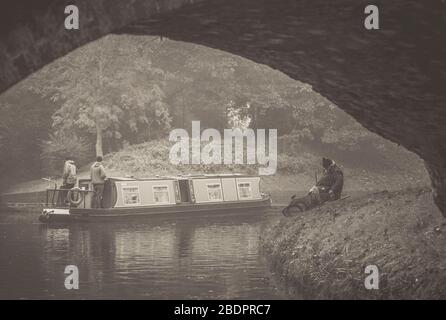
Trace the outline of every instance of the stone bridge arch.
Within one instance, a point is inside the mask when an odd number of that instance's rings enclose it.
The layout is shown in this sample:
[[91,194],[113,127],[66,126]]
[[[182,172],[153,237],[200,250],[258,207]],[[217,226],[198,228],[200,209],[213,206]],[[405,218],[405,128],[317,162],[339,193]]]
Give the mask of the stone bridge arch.
[[[125,33],[158,35],[181,41],[193,42],[239,55],[279,70],[295,79],[311,84],[313,88],[343,109],[368,129],[411,150],[424,159],[432,182],[434,201],[446,217],[446,0],[412,0],[374,1],[380,10],[380,30],[364,29],[364,9],[369,3],[363,0],[340,0],[329,2],[322,0],[69,0],[41,0],[37,1],[15,0],[3,0],[0,13],[0,93],[46,64],[80,46],[109,33]],[[80,30],[64,30],[64,7],[69,4],[76,4],[80,12]]]

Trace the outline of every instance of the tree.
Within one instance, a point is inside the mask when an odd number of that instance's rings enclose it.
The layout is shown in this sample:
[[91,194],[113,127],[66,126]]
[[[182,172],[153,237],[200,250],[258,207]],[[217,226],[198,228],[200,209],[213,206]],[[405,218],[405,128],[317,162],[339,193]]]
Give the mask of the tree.
[[79,136],[85,132],[96,135],[96,156],[103,156],[103,139],[121,139],[125,131],[137,132],[141,126],[149,126],[156,121],[160,127],[167,128],[170,122],[167,106],[164,101],[163,85],[168,76],[161,69],[154,67],[151,63],[147,48],[149,39],[144,38],[137,42],[132,42],[125,36],[107,36],[83,47],[58,60],[43,70],[31,83],[31,88],[57,102],[61,102],[61,107],[53,115],[53,126],[57,133],[66,132],[76,132]]

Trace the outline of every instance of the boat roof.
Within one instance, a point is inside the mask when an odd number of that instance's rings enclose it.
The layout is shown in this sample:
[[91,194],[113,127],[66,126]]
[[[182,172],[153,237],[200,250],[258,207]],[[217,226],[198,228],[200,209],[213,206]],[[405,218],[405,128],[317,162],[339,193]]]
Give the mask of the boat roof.
[[139,178],[129,177],[111,177],[108,179],[115,181],[137,181],[158,180],[173,180],[190,179],[194,179],[217,178],[222,178],[235,177],[239,178],[244,177],[258,177],[255,175],[250,175],[238,173],[219,173],[215,174],[189,174],[185,175],[167,176],[155,176]]

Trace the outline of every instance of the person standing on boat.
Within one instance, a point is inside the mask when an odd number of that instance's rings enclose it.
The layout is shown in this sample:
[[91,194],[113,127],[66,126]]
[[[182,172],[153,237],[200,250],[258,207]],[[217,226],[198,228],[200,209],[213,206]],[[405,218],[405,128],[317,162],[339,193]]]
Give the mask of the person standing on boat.
[[94,194],[92,200],[92,208],[102,208],[102,197],[104,188],[104,184],[107,177],[105,170],[102,164],[102,157],[98,156],[95,163],[90,167],[90,173],[91,181],[93,185]]
[[63,185],[66,189],[70,189],[74,187],[76,184],[77,180],[76,173],[77,169],[75,164],[74,161],[67,157],[64,166],[62,178],[63,180]]
[[76,173],[77,169],[75,164],[73,160],[66,156],[65,160],[62,177],[62,184],[61,189],[66,189],[66,191],[61,191],[60,202],[63,202],[63,204],[69,204],[68,200],[67,199],[68,190],[74,188],[77,182],[77,180]]

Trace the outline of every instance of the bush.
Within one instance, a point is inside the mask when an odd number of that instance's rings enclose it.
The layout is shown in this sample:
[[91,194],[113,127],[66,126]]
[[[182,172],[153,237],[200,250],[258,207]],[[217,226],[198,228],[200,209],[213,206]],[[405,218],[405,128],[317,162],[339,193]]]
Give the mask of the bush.
[[285,154],[278,154],[278,171],[282,173],[293,174],[300,174],[305,173],[310,174],[315,171],[320,170],[318,166],[319,162],[318,158],[308,153],[302,153],[298,156],[291,155]]

